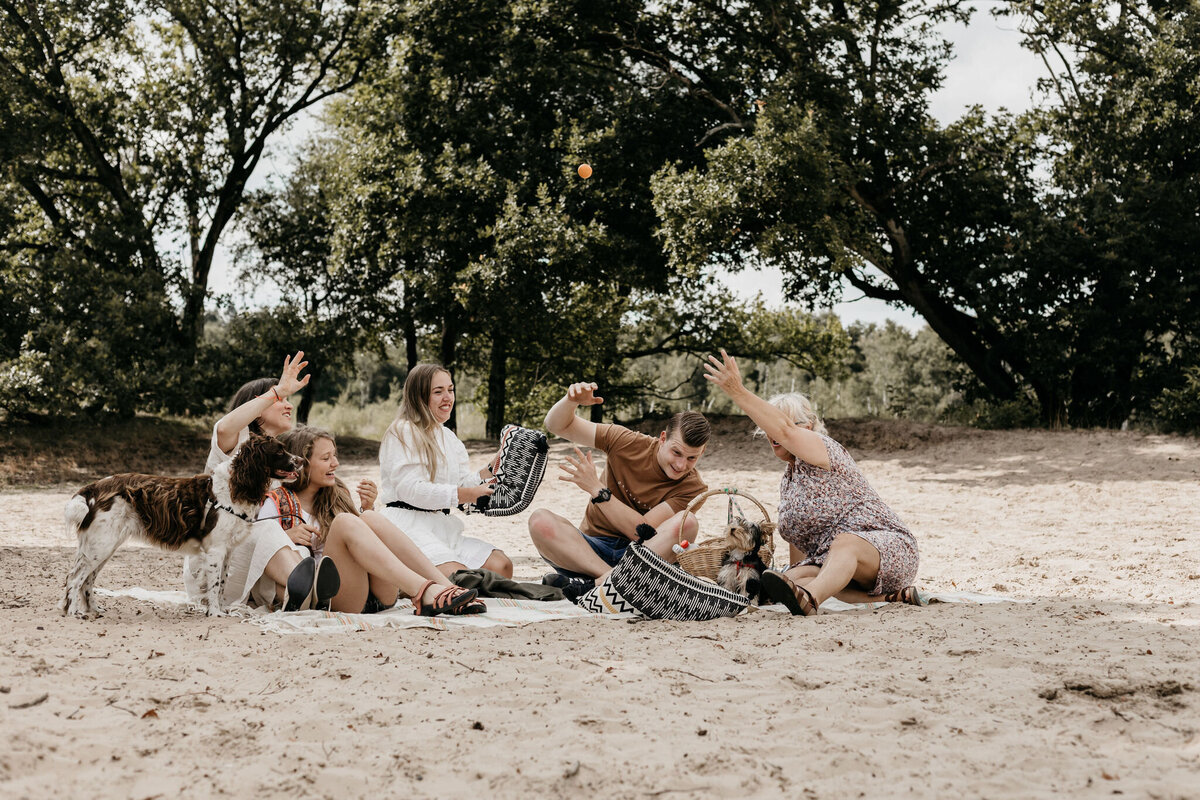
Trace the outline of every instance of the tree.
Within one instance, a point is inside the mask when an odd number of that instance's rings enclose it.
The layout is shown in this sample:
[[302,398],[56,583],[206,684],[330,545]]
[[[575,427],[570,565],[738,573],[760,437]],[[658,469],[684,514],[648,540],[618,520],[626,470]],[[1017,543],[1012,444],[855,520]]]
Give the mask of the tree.
[[1021,15],[1027,45],[1044,58],[1049,76],[1042,84],[1054,102],[1029,118],[1029,129],[1047,142],[1052,184],[1024,229],[1014,258],[1020,274],[1054,286],[1058,296],[1042,315],[1032,318],[1028,345],[1042,382],[1057,387],[1058,393],[1042,400],[1059,418],[1082,424],[1119,425],[1133,415],[1144,419],[1156,413],[1171,415],[1157,398],[1187,391],[1189,370],[1200,366],[1200,275],[1195,255],[1200,247],[1200,99],[1194,85],[1200,69],[1200,20],[1191,4],[1124,3],[1112,6],[1014,3],[1010,13]]
[[[656,201],[671,258],[683,265],[715,261],[736,269],[759,260],[783,267],[790,297],[811,302],[835,296],[840,275],[868,296],[909,306],[922,315],[997,396],[1014,396],[1019,390],[1023,354],[1005,341],[1002,321],[978,313],[974,302],[1004,280],[986,267],[1000,260],[1012,232],[1012,215],[1032,198],[1032,183],[1025,179],[1032,154],[1003,129],[988,128],[977,113],[946,129],[935,124],[928,112],[928,97],[939,84],[950,46],[933,32],[936,25],[965,19],[967,12],[958,3],[816,1],[781,4],[754,1],[731,10],[700,3],[666,3],[661,16],[682,20],[650,41],[645,33],[627,32],[621,44],[698,99],[723,109],[727,120],[709,131],[706,169],[667,168],[655,178]],[[730,46],[717,50],[702,45],[718,36]]]
[[[949,49],[933,26],[966,17],[960,3],[814,0],[787,4],[752,2],[733,7],[683,2],[663,4],[658,25],[622,32],[621,45],[693,97],[725,112],[725,121],[710,131],[704,169],[669,167],[655,178],[656,201],[671,258],[677,265],[775,263],[787,273],[790,296],[811,302],[834,294],[838,275],[868,296],[912,307],[955,352],[994,397],[1010,401],[1032,393],[1046,423],[1120,424],[1172,370],[1167,363],[1194,340],[1194,309],[1168,286],[1195,287],[1196,277],[1186,257],[1195,247],[1193,134],[1180,128],[1194,118],[1195,14],[1124,4],[1079,11],[1075,4],[1013,4],[1038,22],[1030,41],[1045,52],[1072,46],[1091,53],[1075,71],[1069,61],[1057,71],[1058,105],[1025,118],[986,118],[977,109],[944,128],[928,115],[928,97],[939,84]],[[1137,131],[1156,117],[1169,121],[1151,148]],[[1154,320],[1150,308],[1164,303],[1174,310]],[[1051,183],[1038,176],[1046,163],[1053,164]],[[719,37],[726,48],[703,47]]]
[[[351,0],[329,4],[305,0],[271,0],[249,4],[238,0],[68,0],[51,4],[20,0],[0,0],[0,78],[7,89],[0,105],[0,163],[8,193],[19,187],[29,223],[18,242],[15,230],[0,231],[0,247],[61,253],[76,268],[105,274],[92,284],[97,290],[135,276],[140,301],[152,305],[157,340],[168,339],[174,347],[159,367],[191,365],[201,333],[209,275],[218,243],[241,206],[248,181],[275,135],[302,111],[355,84],[378,46],[379,13],[373,4]],[[70,324],[111,325],[113,320],[88,317],[97,310],[87,304]],[[175,319],[168,329],[159,324],[164,311]],[[187,251],[182,259],[172,252],[181,240]],[[114,361],[114,376],[124,372],[124,363]]]
[[[710,114],[671,97],[650,103],[655,87],[610,46],[604,33],[616,18],[636,16],[639,4],[596,5],[577,1],[492,0],[470,6],[442,1],[406,5],[388,63],[338,108],[340,135],[356,146],[357,184],[342,237],[369,268],[383,270],[402,284],[403,310],[396,322],[437,331],[440,362],[453,370],[461,362],[460,345],[471,336],[488,348],[488,432],[496,436],[507,412],[510,368],[527,353],[542,351],[539,342],[582,335],[598,358],[598,374],[609,374],[616,363],[616,325],[624,299],[640,288],[664,288],[670,272],[655,237],[648,177],[668,158],[689,158]],[[564,331],[574,324],[561,302],[594,303],[574,291],[585,286],[603,294],[615,323],[581,331]],[[580,180],[574,169],[586,160],[597,168],[591,181]]]
[[314,139],[304,147],[283,186],[249,194],[244,211],[247,242],[237,250],[241,283],[258,285],[264,278],[273,283],[299,323],[290,331],[297,341],[292,350],[303,346],[309,358],[309,382],[297,409],[297,420],[305,423],[324,378],[331,368],[350,361],[356,351],[372,342],[375,334],[386,325],[395,301],[389,276],[343,263],[335,255],[334,230],[338,200],[344,193],[346,178],[338,143],[328,139]]

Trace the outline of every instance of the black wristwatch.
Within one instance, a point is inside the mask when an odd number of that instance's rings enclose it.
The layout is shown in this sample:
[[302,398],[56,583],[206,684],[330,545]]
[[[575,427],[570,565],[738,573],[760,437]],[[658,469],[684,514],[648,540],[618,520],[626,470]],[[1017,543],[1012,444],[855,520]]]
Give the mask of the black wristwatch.
[[591,499],[591,503],[596,504],[605,502],[611,499],[612,495],[611,491],[606,487],[600,489],[596,496]]

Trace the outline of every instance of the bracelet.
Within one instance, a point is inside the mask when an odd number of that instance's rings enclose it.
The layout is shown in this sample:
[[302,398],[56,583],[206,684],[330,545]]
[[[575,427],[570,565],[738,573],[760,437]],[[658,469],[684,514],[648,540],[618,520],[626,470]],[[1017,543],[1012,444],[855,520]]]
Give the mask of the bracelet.
[[276,386],[272,385],[271,390],[274,394],[278,402],[283,402],[283,397],[279,393]]

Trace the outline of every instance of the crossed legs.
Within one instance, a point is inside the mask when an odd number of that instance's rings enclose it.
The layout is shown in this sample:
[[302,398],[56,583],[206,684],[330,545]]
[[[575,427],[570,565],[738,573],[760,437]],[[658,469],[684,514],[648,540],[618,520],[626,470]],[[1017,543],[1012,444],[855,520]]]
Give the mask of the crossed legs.
[[[550,563],[558,568],[588,575],[598,579],[611,571],[612,567],[594,551],[575,524],[563,517],[545,509],[537,509],[531,515],[528,525],[531,537],[539,553]],[[681,539],[693,539],[698,528],[695,516],[680,511],[658,527],[657,534],[647,542],[647,546],[657,554],[670,562],[676,560],[671,547]]]

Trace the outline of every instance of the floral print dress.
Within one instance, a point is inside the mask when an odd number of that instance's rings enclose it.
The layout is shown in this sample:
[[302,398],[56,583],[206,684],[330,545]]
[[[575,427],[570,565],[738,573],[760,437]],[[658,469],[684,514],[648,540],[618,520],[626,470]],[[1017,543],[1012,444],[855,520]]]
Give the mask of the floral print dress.
[[915,583],[918,567],[918,550],[914,536],[869,484],[845,448],[827,436],[819,434],[825,443],[830,459],[830,469],[826,470],[798,459],[788,467],[781,480],[778,513],[778,531],[782,538],[806,556],[798,565],[823,565],[836,535],[850,532],[870,543],[880,553],[880,567],[876,583],[869,593],[879,595],[901,590]]

